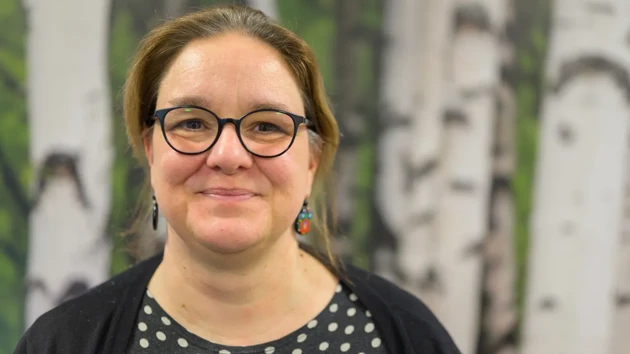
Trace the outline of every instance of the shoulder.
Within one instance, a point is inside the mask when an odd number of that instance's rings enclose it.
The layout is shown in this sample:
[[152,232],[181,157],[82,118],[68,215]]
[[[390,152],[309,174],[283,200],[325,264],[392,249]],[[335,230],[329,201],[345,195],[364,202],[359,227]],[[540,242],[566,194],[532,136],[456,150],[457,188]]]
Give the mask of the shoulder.
[[61,350],[67,345],[77,345],[74,343],[81,343],[87,345],[93,336],[95,340],[111,331],[117,315],[121,313],[120,309],[129,306],[136,296],[135,293],[141,293],[160,260],[157,256],[138,264],[100,284],[81,295],[67,301],[41,315],[27,330],[18,344],[17,353],[29,353],[41,350]]
[[406,338],[414,348],[424,348],[424,352],[446,354],[457,354],[461,353],[457,347],[446,329],[436,316],[422,300],[390,281],[374,273],[352,266],[346,266],[346,273],[348,278],[353,284],[357,294],[371,311],[375,310],[381,312],[381,319],[388,317],[395,323],[391,324],[403,332]]

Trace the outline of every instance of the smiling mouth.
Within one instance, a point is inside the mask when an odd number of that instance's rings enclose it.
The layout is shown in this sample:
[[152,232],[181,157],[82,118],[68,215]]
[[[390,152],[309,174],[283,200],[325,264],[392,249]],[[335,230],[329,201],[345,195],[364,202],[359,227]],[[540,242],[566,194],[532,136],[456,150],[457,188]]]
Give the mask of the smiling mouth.
[[233,202],[244,201],[252,198],[256,196],[257,194],[251,191],[242,189],[232,189],[214,188],[200,192],[205,196],[211,198],[215,200]]

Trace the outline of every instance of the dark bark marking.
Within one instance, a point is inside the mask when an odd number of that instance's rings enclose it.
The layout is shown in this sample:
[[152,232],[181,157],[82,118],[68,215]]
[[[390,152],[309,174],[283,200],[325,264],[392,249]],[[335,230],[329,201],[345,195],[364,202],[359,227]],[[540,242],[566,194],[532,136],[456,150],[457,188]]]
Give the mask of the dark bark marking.
[[486,7],[479,3],[471,3],[467,4],[464,4],[457,6],[454,16],[454,32],[456,33],[464,28],[474,28],[480,31],[490,31],[491,29],[490,17]]
[[56,304],[60,304],[77,296],[81,295],[89,290],[89,282],[84,279],[75,279],[68,284],[65,289],[62,293],[56,300]]
[[422,179],[425,178],[436,170],[438,166],[438,161],[434,159],[427,160],[418,166],[415,166],[411,163],[408,157],[404,159],[403,163],[406,171],[405,189],[409,191],[412,189],[413,185]]
[[496,342],[490,343],[488,347],[488,351],[484,351],[479,353],[497,353],[501,351],[501,349],[508,347],[515,347],[518,340],[518,332],[516,323],[511,325],[509,330],[506,331]]
[[462,193],[470,193],[474,192],[477,188],[473,182],[459,179],[455,179],[450,182],[450,188],[452,188],[455,192]]
[[627,101],[630,101],[630,79],[628,71],[620,64],[600,55],[586,55],[576,59],[567,61],[560,66],[560,74],[557,82],[552,85],[552,92],[557,94],[572,80],[584,73],[596,71],[610,75],[613,79],[622,89],[625,95]]
[[438,163],[437,160],[432,159],[432,160],[425,161],[423,164],[412,170],[412,178],[417,179],[422,178],[431,173],[434,172],[437,167]]
[[505,262],[503,258],[499,257],[490,257],[492,258],[487,258],[485,263],[488,271],[494,271],[501,268]]
[[43,279],[39,278],[27,278],[25,281],[24,285],[26,290],[26,293],[33,291],[39,290],[40,291],[47,297],[51,296],[50,292]]
[[558,130],[558,134],[562,143],[565,145],[569,145],[574,142],[575,138],[575,133],[571,126],[566,123],[559,123],[557,128]]
[[446,126],[452,125],[455,126],[457,125],[465,127],[469,126],[469,122],[468,118],[463,111],[458,109],[450,108],[445,111],[443,119]]
[[512,189],[512,181],[510,177],[506,175],[501,174],[497,174],[493,176],[492,183],[492,192],[495,193],[499,191],[506,191],[504,190],[511,191]]
[[407,220],[410,227],[413,227],[422,226],[432,222],[435,218],[435,212],[433,211],[427,211],[414,215],[410,215]]
[[418,279],[418,285],[421,290],[426,291],[438,291],[442,288],[441,281],[440,277],[437,270],[435,266],[430,266],[428,270]]
[[33,208],[35,208],[44,192],[48,182],[55,178],[62,177],[71,178],[74,182],[79,200],[84,208],[90,208],[90,204],[87,198],[86,192],[84,188],[82,179],[78,171],[78,157],[62,152],[51,152],[44,160],[38,172],[37,178],[38,184],[34,197],[33,204]]
[[544,311],[552,311],[557,307],[557,303],[556,299],[550,296],[544,296],[539,302],[539,308]]
[[469,244],[463,251],[462,257],[467,258],[475,256],[479,256],[483,254],[485,244],[483,240],[481,241],[476,241]]
[[617,294],[616,301],[617,308],[618,307],[623,307],[630,306],[630,293],[627,293],[623,294]]
[[408,128],[410,125],[411,119],[409,115],[403,114],[398,113],[395,109],[393,109],[388,105],[382,104],[378,122],[379,125],[378,128],[379,131],[395,128],[402,128],[400,127]]

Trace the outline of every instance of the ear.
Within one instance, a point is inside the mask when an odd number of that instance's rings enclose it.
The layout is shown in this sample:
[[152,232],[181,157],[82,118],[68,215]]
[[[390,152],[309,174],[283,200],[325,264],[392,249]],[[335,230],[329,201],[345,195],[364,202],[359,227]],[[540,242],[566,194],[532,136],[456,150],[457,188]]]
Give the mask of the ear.
[[317,146],[316,148],[312,149],[310,154],[308,168],[308,188],[307,192],[310,194],[313,188],[314,178],[318,168],[320,162],[321,152],[321,146]]
[[150,168],[152,166],[153,162],[153,155],[152,140],[152,136],[151,132],[147,132],[143,137],[143,143],[145,152],[145,156],[148,162]]

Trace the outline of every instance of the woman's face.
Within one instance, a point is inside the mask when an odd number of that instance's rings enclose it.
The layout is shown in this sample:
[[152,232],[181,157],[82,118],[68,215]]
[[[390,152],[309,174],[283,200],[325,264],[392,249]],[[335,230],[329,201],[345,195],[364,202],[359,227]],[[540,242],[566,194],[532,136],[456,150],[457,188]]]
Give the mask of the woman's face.
[[[180,237],[186,244],[202,246],[219,253],[232,253],[242,251],[262,243],[272,243],[280,237],[293,237],[292,226],[304,200],[309,196],[316,168],[316,159],[311,155],[306,125],[300,124],[294,143],[286,153],[274,158],[261,158],[251,154],[240,144],[234,125],[227,123],[215,145],[207,152],[197,155],[184,155],[173,150],[164,139],[157,121],[153,133],[144,143],[151,170],[151,182],[161,210],[169,224],[169,237]],[[166,73],[158,90],[157,110],[184,104],[193,104],[210,110],[220,117],[237,118],[261,106],[279,108],[301,116],[305,113],[299,89],[289,68],[278,52],[264,42],[240,34],[231,33],[189,43],[176,58]]]

